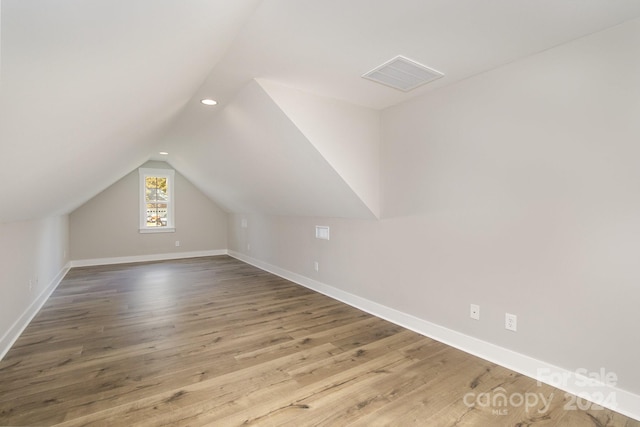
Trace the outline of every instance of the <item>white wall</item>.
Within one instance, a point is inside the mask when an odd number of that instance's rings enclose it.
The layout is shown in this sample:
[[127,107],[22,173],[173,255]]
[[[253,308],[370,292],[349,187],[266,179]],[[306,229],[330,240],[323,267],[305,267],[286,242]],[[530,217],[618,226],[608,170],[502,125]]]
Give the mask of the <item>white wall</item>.
[[380,181],[379,177],[380,165],[380,111],[350,104],[345,102],[317,96],[271,82],[260,78],[258,83],[276,103],[309,141],[362,200],[376,217],[380,216]]
[[[71,213],[69,222],[71,259],[75,261],[124,257],[218,250],[225,250],[227,246],[227,214],[197,189],[176,170],[175,177],[175,233],[139,233],[139,175],[136,169]],[[147,162],[143,167],[170,168],[166,162]],[[175,246],[176,241],[180,241],[180,247]]]
[[0,358],[2,357],[48,296],[66,271],[66,265],[68,261],[68,219],[66,215],[25,222],[0,223]]
[[[261,85],[252,80],[227,104],[214,114],[206,108],[195,111],[187,109],[164,138],[171,156],[171,164],[213,200],[226,210],[232,212],[259,212],[272,214],[307,215],[320,215],[355,218],[375,218],[372,210],[300,130]],[[355,121],[375,124],[375,116],[361,121],[354,112]]]
[[[635,306],[640,299],[640,175],[639,160],[640,110],[640,21],[634,21],[547,51],[383,111],[382,178],[383,221],[249,215],[235,215],[230,224],[229,249],[473,337],[573,371],[581,367],[593,372],[603,368],[618,375],[620,388],[640,395],[640,342],[637,338],[640,313]],[[331,225],[331,241],[320,241],[313,238],[314,225]],[[518,314],[518,333],[504,330],[504,312]],[[469,303],[481,305],[481,321],[469,319]],[[240,226],[242,217],[248,218],[248,229]],[[313,261],[320,262],[320,272],[313,271]]]

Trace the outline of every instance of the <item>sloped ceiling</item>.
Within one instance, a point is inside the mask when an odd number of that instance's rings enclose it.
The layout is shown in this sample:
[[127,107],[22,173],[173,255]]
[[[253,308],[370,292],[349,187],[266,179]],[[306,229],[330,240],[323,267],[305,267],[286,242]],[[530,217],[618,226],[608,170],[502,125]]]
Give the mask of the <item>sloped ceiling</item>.
[[173,0],[128,1],[41,0],[35,1],[5,0],[1,2],[2,36],[2,80],[0,104],[0,172],[4,185],[0,186],[0,222],[20,220],[68,212],[86,201],[146,160],[171,119],[183,108],[227,49],[241,27],[257,5],[257,1],[240,0],[177,1]]
[[207,183],[200,189],[227,210],[238,212],[259,212],[278,215],[290,215],[368,218],[373,218],[374,214],[291,121],[257,82],[252,81],[241,90],[231,103],[210,121],[199,126],[186,126],[180,134],[180,141],[171,147],[171,164],[194,183]]
[[315,150],[317,150],[375,216],[380,216],[380,181],[379,176],[380,158],[380,115],[379,111],[342,102],[332,99],[315,96],[263,80],[257,81],[295,126],[303,133]]
[[[294,0],[133,0],[122,3],[108,0],[2,0],[2,70],[0,114],[0,222],[13,221],[69,212],[157,153],[162,148],[173,147],[167,159],[210,196],[231,210],[256,209],[272,213],[371,217],[376,209],[355,182],[345,178],[345,166],[323,154],[308,129],[319,128],[285,116],[295,104],[279,105],[254,79],[371,109],[381,109],[526,56],[640,16],[640,3],[636,0],[499,0],[488,2],[473,0],[402,0],[392,1]],[[445,78],[405,94],[360,78],[361,74],[400,53],[445,73]],[[217,98],[219,106],[207,109],[197,102],[204,96]],[[249,145],[240,153],[230,145],[242,141]],[[262,113],[283,126],[279,127],[263,121]],[[327,183],[331,194],[324,194],[320,183]],[[219,146],[226,137],[228,147]]]

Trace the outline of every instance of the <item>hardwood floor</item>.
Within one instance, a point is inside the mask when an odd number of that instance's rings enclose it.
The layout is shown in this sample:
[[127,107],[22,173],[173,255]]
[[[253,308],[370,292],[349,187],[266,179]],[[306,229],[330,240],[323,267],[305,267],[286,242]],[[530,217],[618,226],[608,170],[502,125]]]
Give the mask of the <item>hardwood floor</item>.
[[640,426],[640,423],[608,410],[568,410],[563,407],[573,400],[563,392],[518,374],[372,316],[229,257],[223,256],[151,263],[72,269],[0,364],[0,426],[197,426],[202,425],[329,426]]

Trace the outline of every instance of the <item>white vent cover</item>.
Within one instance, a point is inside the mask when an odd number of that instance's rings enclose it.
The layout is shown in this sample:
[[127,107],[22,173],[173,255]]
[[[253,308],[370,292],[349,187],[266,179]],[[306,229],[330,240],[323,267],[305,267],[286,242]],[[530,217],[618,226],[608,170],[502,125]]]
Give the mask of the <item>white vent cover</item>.
[[327,226],[316,226],[316,238],[318,239],[329,240],[330,232],[330,228]]
[[399,90],[407,92],[419,86],[437,79],[443,77],[444,74],[402,56],[398,56],[362,75],[362,77],[382,84]]

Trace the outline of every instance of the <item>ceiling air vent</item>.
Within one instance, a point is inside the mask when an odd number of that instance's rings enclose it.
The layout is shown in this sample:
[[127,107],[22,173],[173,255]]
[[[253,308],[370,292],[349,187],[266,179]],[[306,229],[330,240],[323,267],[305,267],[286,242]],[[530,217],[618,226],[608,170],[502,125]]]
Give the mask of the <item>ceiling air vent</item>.
[[437,79],[444,76],[444,74],[402,56],[398,56],[389,61],[362,75],[362,77],[382,84],[402,91],[407,92],[419,86]]

